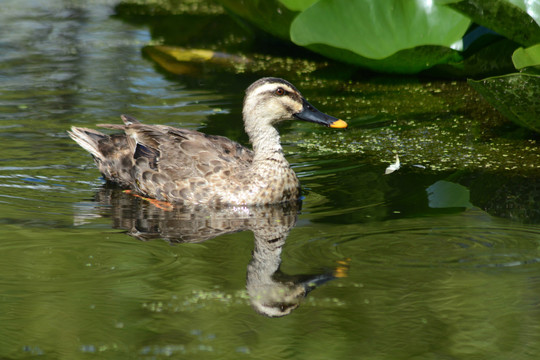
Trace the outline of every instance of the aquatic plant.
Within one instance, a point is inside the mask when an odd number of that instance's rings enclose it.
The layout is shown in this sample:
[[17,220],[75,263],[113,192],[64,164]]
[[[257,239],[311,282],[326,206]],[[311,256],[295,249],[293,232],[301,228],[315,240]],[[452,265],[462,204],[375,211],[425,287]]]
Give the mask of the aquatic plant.
[[[218,0],[229,10],[262,30],[335,60],[384,73],[415,74],[419,73],[447,77],[476,78],[504,75],[479,81],[470,80],[470,84],[504,115],[518,124],[536,131],[540,130],[537,99],[540,87],[538,71],[540,64],[540,0],[418,0],[414,1],[388,0],[274,0],[267,1],[247,0],[241,3],[231,0]],[[521,72],[508,75],[517,70]]]

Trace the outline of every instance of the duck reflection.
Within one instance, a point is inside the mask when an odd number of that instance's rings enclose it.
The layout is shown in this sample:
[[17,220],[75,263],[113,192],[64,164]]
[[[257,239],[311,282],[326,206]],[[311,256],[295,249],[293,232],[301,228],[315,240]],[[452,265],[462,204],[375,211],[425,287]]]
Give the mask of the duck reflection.
[[144,241],[159,238],[174,243],[198,243],[225,234],[248,230],[254,233],[254,247],[251,260],[247,267],[247,290],[252,306],[258,313],[270,317],[278,317],[288,315],[299,306],[308,293],[327,281],[340,277],[346,276],[347,264],[341,264],[331,271],[319,274],[299,275],[287,275],[280,270],[282,250],[290,230],[295,226],[297,215],[301,206],[300,202],[252,207],[230,207],[219,209],[210,209],[206,207],[183,207],[165,208],[136,197],[117,188],[103,187],[96,195],[96,199],[100,204],[110,206],[114,228],[124,229],[129,235]]

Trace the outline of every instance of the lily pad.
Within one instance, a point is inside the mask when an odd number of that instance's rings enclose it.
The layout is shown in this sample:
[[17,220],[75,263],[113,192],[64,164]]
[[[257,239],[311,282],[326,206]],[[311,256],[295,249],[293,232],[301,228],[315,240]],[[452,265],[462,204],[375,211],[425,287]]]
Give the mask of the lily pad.
[[[271,34],[333,59],[380,72],[413,74],[421,72],[438,76],[475,77],[498,75],[513,70],[511,55],[518,46],[531,46],[540,43],[540,0],[435,0],[427,1],[377,0],[244,0],[240,2],[233,0],[218,0],[234,15]],[[482,26],[469,29],[472,20]]]
[[508,1],[519,8],[526,12],[527,14],[533,18],[536,23],[540,26],[540,1],[536,0],[506,0]]
[[292,11],[284,4],[277,0],[263,0],[265,1],[253,0],[242,1],[234,0],[218,0],[225,8],[238,17],[245,20],[266,32],[289,42],[290,38],[289,32],[290,26],[294,18],[297,14],[297,11]]
[[496,40],[484,46],[478,46],[473,50],[470,51],[468,56],[464,56],[463,62],[453,62],[443,63],[428,70],[430,74],[445,77],[453,76],[458,77],[485,78],[486,77],[500,75],[500,74],[514,72],[515,68],[512,62],[512,55],[519,45],[512,41],[498,36],[493,36]]
[[536,66],[540,66],[540,44],[536,45],[525,49],[524,48],[520,48],[515,51],[512,57],[512,60],[516,69],[522,69],[528,67]]
[[521,73],[517,73],[498,77],[489,78],[477,81],[469,80],[469,84],[477,91],[495,108],[509,119],[519,125],[540,133],[540,96],[540,76],[536,75]]
[[172,73],[182,75],[192,75],[197,76],[203,73],[205,65],[212,65],[216,68],[237,72],[241,72],[244,68],[250,64],[250,60],[246,58],[225,53],[212,51],[204,49],[189,49],[173,46],[157,45],[155,46],[147,46],[143,48],[143,52],[163,67],[163,68]]
[[525,46],[530,46],[540,42],[540,1],[536,0],[462,0],[454,0],[448,6],[471,18],[474,22],[495,31],[500,34]]
[[[383,59],[373,59],[361,56],[349,50],[337,48],[328,45],[320,44],[313,44],[306,47],[309,49],[333,59],[377,71],[387,73],[410,74],[415,74],[433,67],[437,65],[447,65],[450,67],[464,68],[461,64],[463,59],[460,52],[454,50],[447,47],[437,46],[421,46],[410,49],[405,49],[397,52],[390,56]],[[455,71],[460,73],[462,71]]]
[[401,50],[409,49],[419,46],[431,45],[449,47],[461,40],[470,23],[469,19],[447,7],[427,2],[392,0],[381,0],[377,1],[357,0],[342,1],[330,0],[320,0],[302,12],[296,17],[291,25],[291,40],[299,45],[306,46],[317,44],[321,44],[347,50],[365,58],[376,59],[384,59]]

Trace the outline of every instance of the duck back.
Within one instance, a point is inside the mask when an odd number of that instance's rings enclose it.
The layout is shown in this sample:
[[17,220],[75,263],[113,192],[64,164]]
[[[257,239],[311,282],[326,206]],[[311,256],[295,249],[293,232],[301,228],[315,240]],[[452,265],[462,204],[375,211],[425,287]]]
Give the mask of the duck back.
[[287,162],[280,164],[253,163],[253,151],[225,137],[205,134],[194,130],[182,129],[160,125],[146,125],[123,115],[124,125],[110,124],[98,125],[102,127],[124,131],[120,134],[108,135],[92,129],[74,127],[69,134],[80,145],[92,154],[97,165],[104,178],[121,186],[131,188],[143,195],[163,201],[196,204],[225,205],[260,204],[282,202],[297,198],[299,193],[299,183],[294,173]]

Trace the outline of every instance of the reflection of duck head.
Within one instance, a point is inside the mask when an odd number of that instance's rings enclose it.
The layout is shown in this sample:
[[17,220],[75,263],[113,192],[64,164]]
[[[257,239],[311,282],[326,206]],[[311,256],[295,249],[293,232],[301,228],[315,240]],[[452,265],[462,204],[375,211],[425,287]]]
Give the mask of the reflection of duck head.
[[297,214],[300,208],[299,202],[253,207],[227,207],[220,209],[213,209],[205,207],[177,207],[167,210],[160,209],[152,204],[116,189],[104,187],[97,193],[97,202],[110,206],[115,228],[125,229],[129,235],[145,241],[156,238],[165,239],[173,243],[200,242],[228,233],[250,230],[254,233],[255,243],[252,259],[247,269],[247,289],[252,305],[258,313],[272,317],[287,315],[297,308],[308,293],[319,285],[340,275],[329,273],[295,276],[286,275],[279,270],[282,249],[291,228],[295,226]]
[[285,274],[280,271],[281,257],[282,248],[288,235],[288,231],[281,236],[276,238],[266,238],[254,230],[255,238],[255,246],[252,259],[247,270],[247,288],[251,303],[255,310],[261,314],[271,317],[278,317],[287,315],[297,308],[308,293],[319,285],[335,278],[331,273],[327,274],[300,276],[290,276]]

